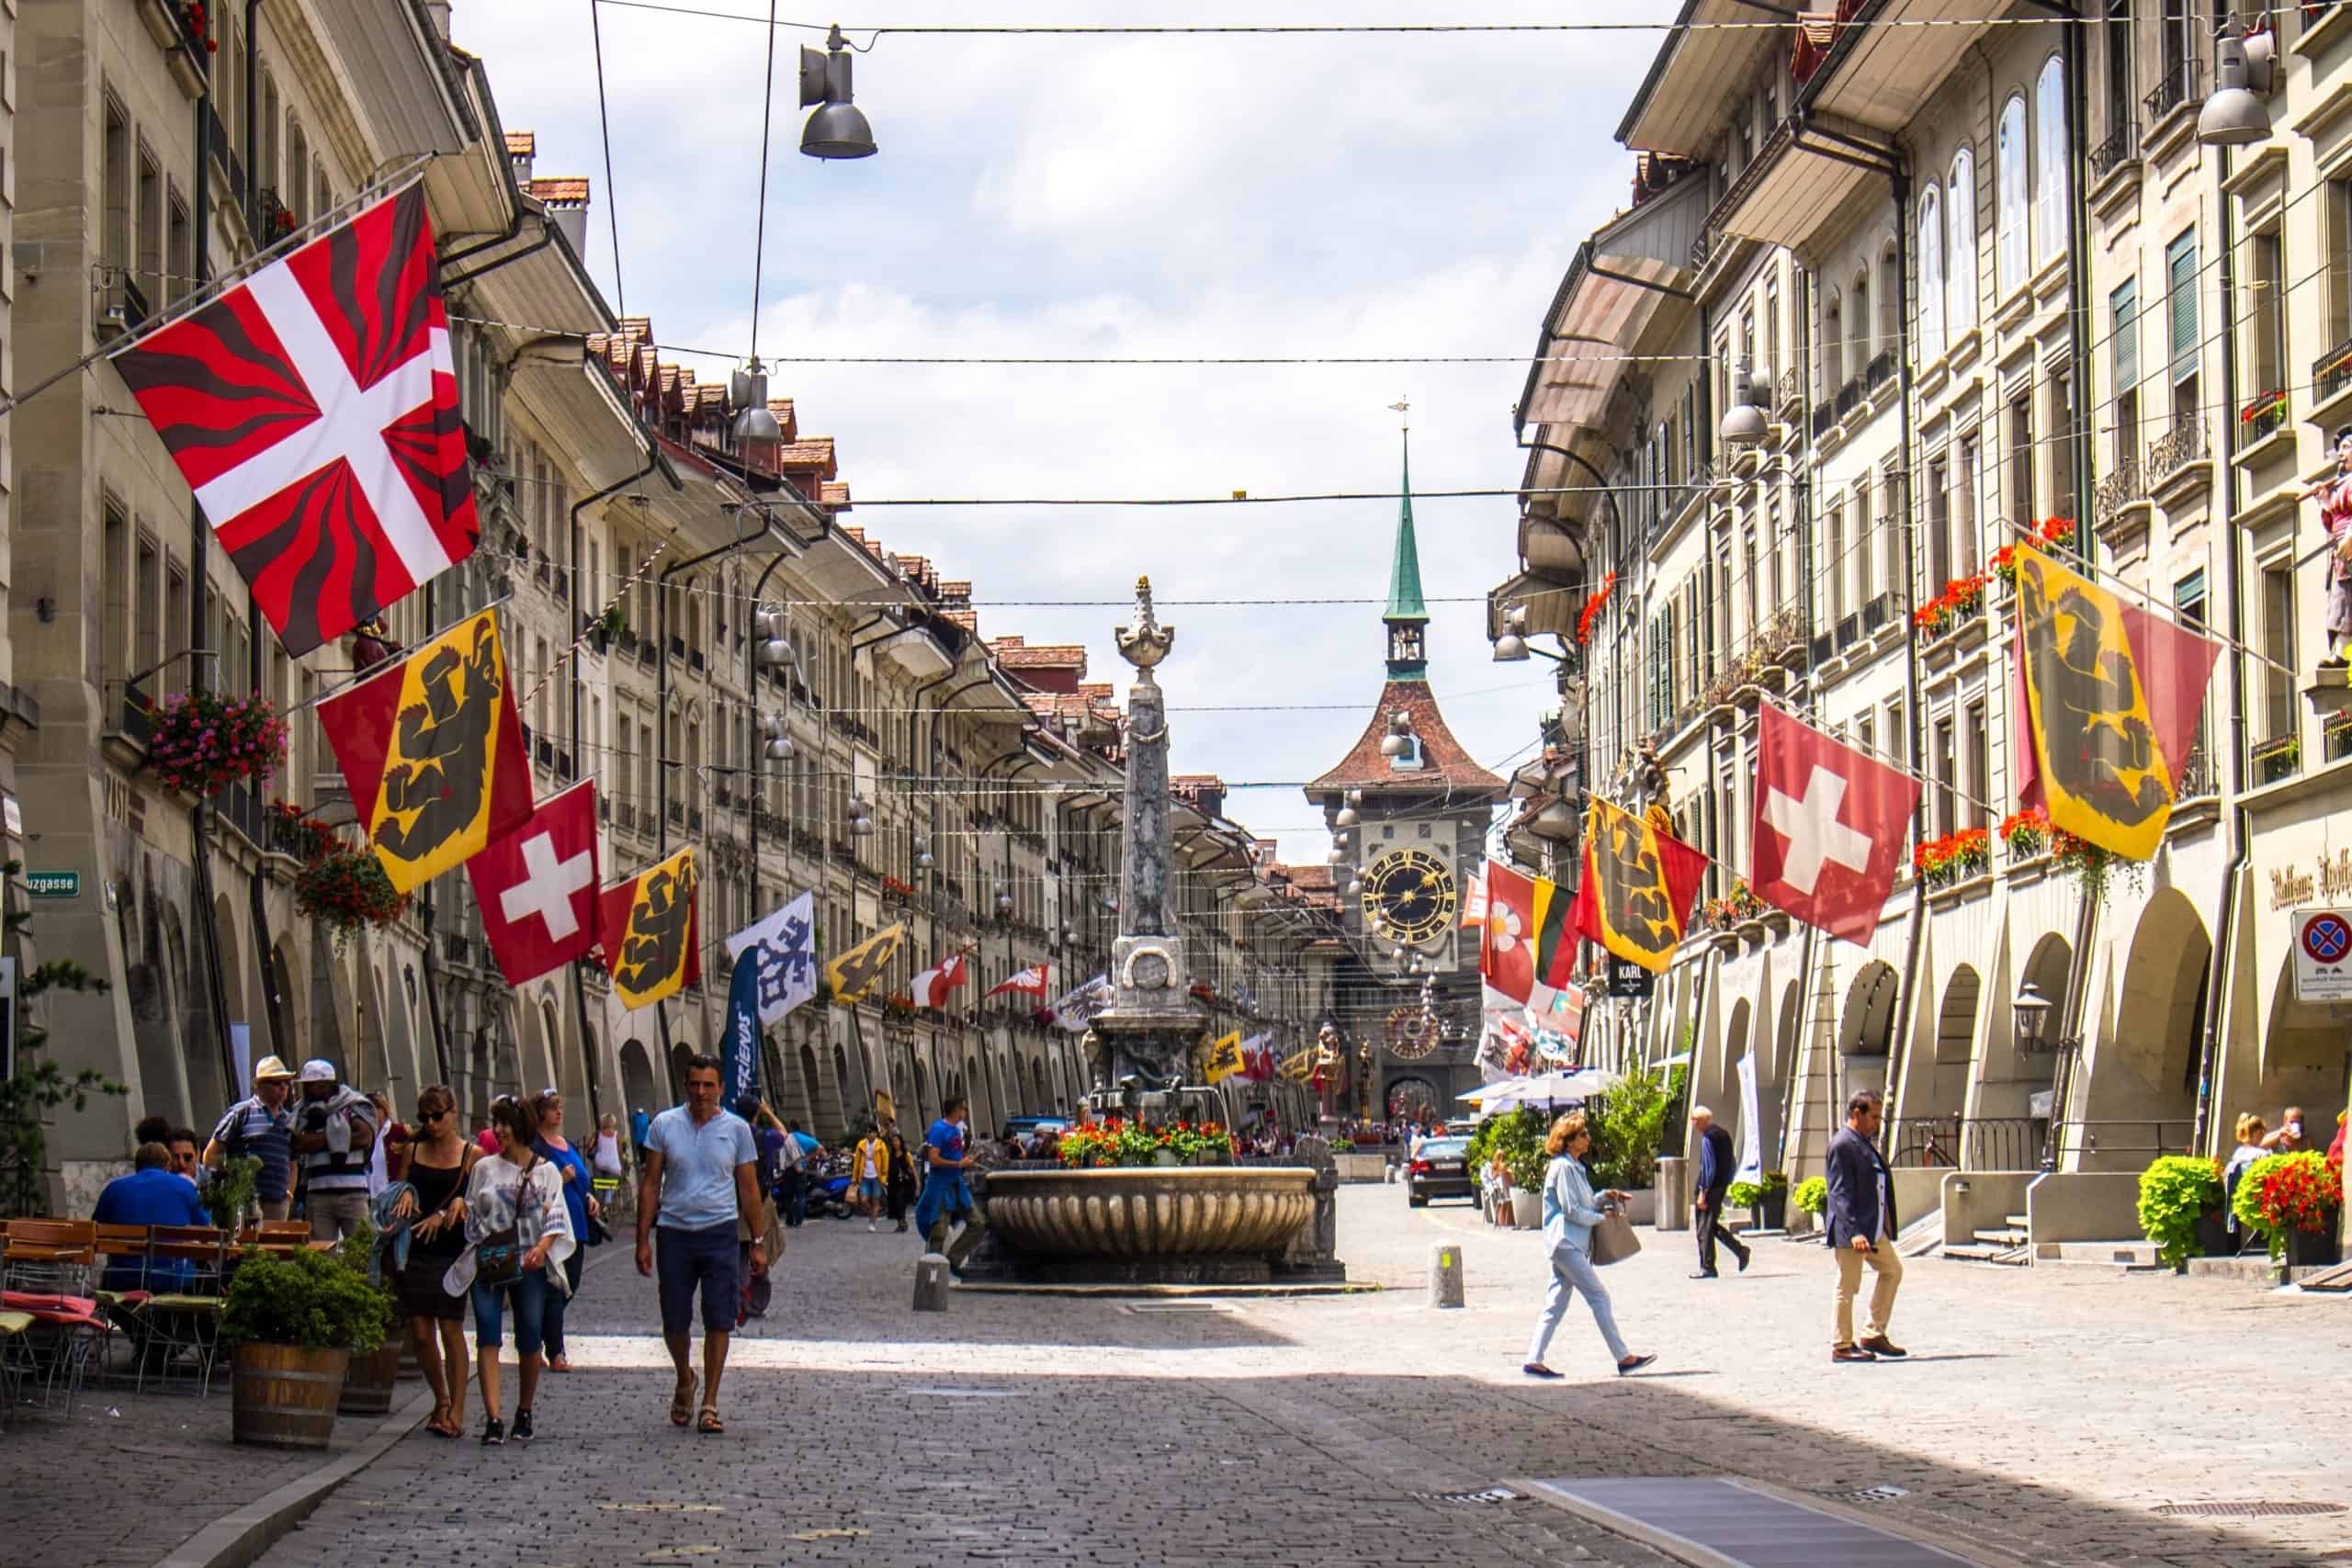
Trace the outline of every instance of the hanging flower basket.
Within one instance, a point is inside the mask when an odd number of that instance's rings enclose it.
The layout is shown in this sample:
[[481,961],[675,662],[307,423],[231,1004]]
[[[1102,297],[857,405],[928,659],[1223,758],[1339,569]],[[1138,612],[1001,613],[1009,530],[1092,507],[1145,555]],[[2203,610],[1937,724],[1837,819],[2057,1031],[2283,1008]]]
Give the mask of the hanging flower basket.
[[336,844],[308,863],[295,878],[294,888],[297,911],[333,928],[339,946],[365,926],[387,924],[400,918],[409,907],[410,897],[395,891],[376,855],[370,851]]
[[1959,628],[1963,621],[1977,615],[1983,607],[1986,578],[1982,574],[1974,574],[1949,581],[1940,594],[1915,611],[1913,619],[1926,637],[1932,641]]
[[1989,863],[1988,834],[1983,829],[1966,829],[1921,842],[1915,851],[1914,864],[1916,874],[1931,888],[1955,884],[1983,873]]
[[2026,537],[1996,549],[1989,558],[1992,573],[2007,590],[2014,591],[2017,583],[2018,556],[2021,550],[2030,550],[2041,553],[2072,547],[2075,531],[2075,520],[2053,516],[2038,524]]
[[309,815],[301,807],[282,799],[270,802],[266,809],[269,848],[291,855],[306,863],[315,861],[337,847],[333,829]]
[[193,693],[169,696],[152,712],[148,764],[165,785],[208,798],[232,784],[266,777],[284,764],[288,727],[267,699],[259,696]]
[[2096,902],[2102,900],[2110,874],[2120,867],[2136,886],[2144,876],[2146,863],[2128,859],[2052,825],[2045,807],[2036,807],[2015,813],[2004,820],[1998,831],[2007,858],[2015,864],[2048,853],[2053,870],[2077,877],[2086,897]]

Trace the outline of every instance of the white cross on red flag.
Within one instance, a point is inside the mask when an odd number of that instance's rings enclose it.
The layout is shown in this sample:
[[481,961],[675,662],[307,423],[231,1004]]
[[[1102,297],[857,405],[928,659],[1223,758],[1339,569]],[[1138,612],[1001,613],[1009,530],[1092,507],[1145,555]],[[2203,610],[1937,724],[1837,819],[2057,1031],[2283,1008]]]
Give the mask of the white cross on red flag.
[[1872,935],[1892,888],[1920,791],[1918,782],[1767,704],[1761,711],[1752,831],[1751,889],[1758,897],[1833,935],[1861,944]]
[[479,532],[445,308],[437,285],[434,241],[421,181],[373,205],[117,355],[113,361],[195,494],[207,520],[288,652],[300,657],[360,626],[474,549]]
[[596,816],[593,781],[583,780],[539,804],[532,816],[513,832],[493,840],[466,863],[491,950],[506,982],[517,987],[591,953],[598,942]]

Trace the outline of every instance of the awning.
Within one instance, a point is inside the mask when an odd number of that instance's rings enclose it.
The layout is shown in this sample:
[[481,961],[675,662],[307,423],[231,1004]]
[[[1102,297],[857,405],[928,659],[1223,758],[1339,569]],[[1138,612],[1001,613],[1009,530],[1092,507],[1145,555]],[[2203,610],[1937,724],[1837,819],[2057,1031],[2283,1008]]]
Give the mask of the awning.
[[1664,305],[1685,305],[1691,271],[1654,258],[1596,254],[1589,242],[1580,248],[1557,296],[1521,401],[1518,423],[1557,428],[1600,423],[1608,399],[1628,367],[1622,357],[1634,351]]
[[1783,121],[1718,205],[1713,220],[1722,232],[1800,250],[1834,220],[1840,209],[1865,181],[1883,181],[1886,176],[1864,149],[1843,145],[1821,127]]
[[1791,47],[1792,29],[1750,27],[1726,28],[1713,25],[1724,22],[1755,23],[1770,18],[1749,0],[1685,0],[1673,29],[1668,33],[1617,131],[1615,139],[1630,149],[1696,158],[1706,153],[1721,132],[1728,107],[1745,99],[1760,62],[1768,56],[1785,56]]
[[[1799,104],[1815,115],[1838,117],[1888,137],[1911,125],[1959,68],[1968,49],[1987,31],[1981,22],[1990,9],[1982,0],[1865,0],[1800,95]],[[2065,16],[2050,14],[2050,46],[2056,49]]]

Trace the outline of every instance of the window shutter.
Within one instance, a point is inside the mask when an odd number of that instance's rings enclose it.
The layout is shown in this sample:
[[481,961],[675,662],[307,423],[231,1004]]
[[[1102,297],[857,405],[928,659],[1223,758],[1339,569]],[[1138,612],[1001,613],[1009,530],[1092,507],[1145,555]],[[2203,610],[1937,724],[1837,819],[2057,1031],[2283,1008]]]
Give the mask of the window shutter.
[[2167,309],[2169,331],[2169,359],[2173,381],[2177,382],[2197,371],[2198,337],[2196,292],[2197,254],[2194,231],[2177,238],[2167,248]]
[[2121,284],[2112,294],[2112,392],[2119,397],[2132,389],[2139,380],[2136,278]]

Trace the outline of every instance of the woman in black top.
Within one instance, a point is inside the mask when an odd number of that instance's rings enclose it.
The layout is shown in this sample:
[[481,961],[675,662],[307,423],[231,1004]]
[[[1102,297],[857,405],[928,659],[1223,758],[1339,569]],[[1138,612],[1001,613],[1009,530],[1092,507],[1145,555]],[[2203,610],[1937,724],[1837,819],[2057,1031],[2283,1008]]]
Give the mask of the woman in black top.
[[465,1299],[444,1289],[444,1275],[465,1247],[465,1186],[479,1149],[462,1135],[455,1112],[454,1096],[447,1087],[433,1086],[421,1092],[413,1134],[402,1153],[402,1168],[392,1176],[413,1188],[416,1219],[411,1229],[409,1259],[398,1281],[401,1309],[408,1317],[416,1358],[435,1396],[437,1406],[426,1427],[435,1435],[453,1439],[464,1435],[469,1361],[464,1332]]

